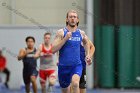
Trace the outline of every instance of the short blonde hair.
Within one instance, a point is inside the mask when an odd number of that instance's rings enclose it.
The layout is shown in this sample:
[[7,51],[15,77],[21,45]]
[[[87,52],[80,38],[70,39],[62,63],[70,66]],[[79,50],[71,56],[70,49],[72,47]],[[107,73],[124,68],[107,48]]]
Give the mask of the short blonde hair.
[[69,13],[76,13],[78,18],[79,18],[78,12],[75,10],[69,10],[67,13],[66,18],[68,18]]
[[[76,13],[79,20],[79,16],[77,11],[75,10],[69,10],[66,15],[66,18],[68,18],[69,13]],[[66,25],[67,27],[68,23],[66,20]],[[79,21],[77,24],[78,27],[79,23]]]

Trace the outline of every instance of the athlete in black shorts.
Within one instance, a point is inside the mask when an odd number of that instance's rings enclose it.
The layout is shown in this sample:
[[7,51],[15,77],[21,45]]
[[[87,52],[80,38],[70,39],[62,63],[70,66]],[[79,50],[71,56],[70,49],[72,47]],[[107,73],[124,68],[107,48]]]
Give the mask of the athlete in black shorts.
[[38,74],[38,71],[36,69],[37,64],[37,60],[35,59],[34,58],[34,54],[36,53],[36,49],[34,47],[35,41],[34,37],[30,36],[25,39],[27,46],[27,48],[23,49],[21,49],[18,56],[18,60],[22,60],[23,62],[23,78],[25,85],[26,92],[29,93],[30,91],[30,83],[32,82],[33,89],[34,93],[37,93],[37,89],[36,78]]
[[[83,70],[82,71],[82,75],[80,79],[79,85],[80,91],[80,93],[86,93],[86,68],[85,55],[85,50],[82,44],[81,43],[80,50],[80,58],[82,62]],[[90,55],[91,59],[94,53],[95,49],[95,48],[92,42],[89,40],[90,48]],[[89,66],[91,63],[88,63]]]

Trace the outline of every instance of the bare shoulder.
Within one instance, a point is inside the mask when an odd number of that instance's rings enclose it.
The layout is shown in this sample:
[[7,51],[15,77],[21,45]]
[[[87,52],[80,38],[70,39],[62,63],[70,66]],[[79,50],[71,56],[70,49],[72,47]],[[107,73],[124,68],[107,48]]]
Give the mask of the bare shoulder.
[[41,48],[43,44],[43,43],[39,45],[39,48]]
[[63,29],[59,29],[56,33],[55,39],[59,39],[57,38],[62,39],[64,35],[64,33]]
[[80,31],[81,34],[85,34],[85,31],[81,30]]
[[26,53],[26,51],[23,47],[22,49],[20,49],[19,53]]
[[61,35],[65,34],[64,33],[63,29],[59,29],[57,32],[57,34]]
[[44,44],[40,44],[38,48],[40,50],[42,50],[42,45]]
[[23,48],[20,49],[21,52],[24,52],[27,51]]
[[82,38],[83,38],[87,37],[85,33],[85,31],[81,30],[80,31],[80,32],[82,36]]

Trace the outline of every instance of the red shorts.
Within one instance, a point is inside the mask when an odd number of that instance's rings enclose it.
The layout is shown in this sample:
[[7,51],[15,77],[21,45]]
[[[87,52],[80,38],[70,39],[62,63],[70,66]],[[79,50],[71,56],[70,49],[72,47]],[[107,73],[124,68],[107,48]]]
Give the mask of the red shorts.
[[45,83],[48,77],[49,78],[56,78],[55,71],[56,70],[41,70],[39,71],[40,81],[41,83]]

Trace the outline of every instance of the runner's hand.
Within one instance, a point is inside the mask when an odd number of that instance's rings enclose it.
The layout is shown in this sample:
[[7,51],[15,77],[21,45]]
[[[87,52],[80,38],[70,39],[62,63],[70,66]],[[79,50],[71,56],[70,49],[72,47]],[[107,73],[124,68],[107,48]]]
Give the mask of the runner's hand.
[[85,60],[88,65],[91,65],[92,61],[90,56],[86,56]]
[[67,32],[66,37],[65,35],[66,40],[67,40],[72,37],[72,32]]

